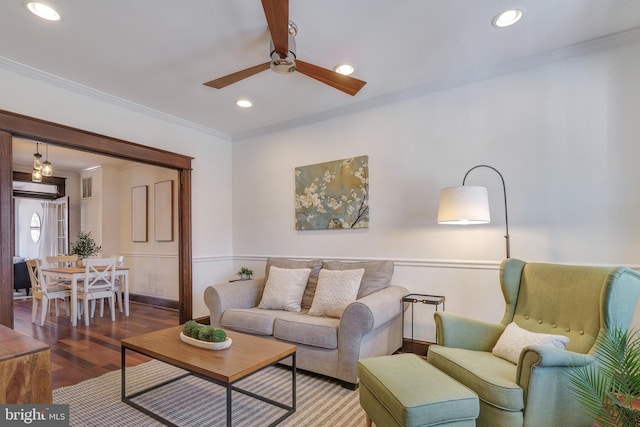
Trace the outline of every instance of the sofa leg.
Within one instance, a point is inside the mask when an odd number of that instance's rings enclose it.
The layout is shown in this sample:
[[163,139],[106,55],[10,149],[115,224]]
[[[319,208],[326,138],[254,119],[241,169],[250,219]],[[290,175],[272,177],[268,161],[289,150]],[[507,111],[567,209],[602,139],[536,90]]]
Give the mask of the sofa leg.
[[366,426],[368,427],[372,427],[372,419],[368,416],[370,415],[366,414]]
[[351,390],[355,390],[357,389],[359,384],[357,383],[352,383],[344,381],[340,381],[341,386],[344,388]]

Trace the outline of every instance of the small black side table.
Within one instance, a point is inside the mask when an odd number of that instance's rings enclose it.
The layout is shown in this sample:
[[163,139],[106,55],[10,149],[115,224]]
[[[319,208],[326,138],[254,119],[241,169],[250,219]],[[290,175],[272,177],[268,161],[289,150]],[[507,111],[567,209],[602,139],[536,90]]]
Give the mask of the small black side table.
[[[438,311],[438,306],[442,303],[442,311],[445,311],[445,296],[438,295],[418,294],[413,293],[404,296],[402,299],[403,303],[411,303],[411,352],[414,352],[414,304],[419,303],[426,304],[435,306],[435,311]],[[404,321],[405,311],[403,308],[402,313],[402,335],[404,341]],[[436,331],[436,343],[437,341],[437,329]]]

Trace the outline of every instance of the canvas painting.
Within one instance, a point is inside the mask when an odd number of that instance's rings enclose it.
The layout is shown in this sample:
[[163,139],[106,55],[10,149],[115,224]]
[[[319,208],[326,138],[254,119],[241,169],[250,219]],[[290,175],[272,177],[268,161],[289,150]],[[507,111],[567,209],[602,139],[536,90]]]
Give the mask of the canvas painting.
[[295,168],[295,206],[296,230],[344,229],[367,228],[369,224],[369,202],[368,155]]

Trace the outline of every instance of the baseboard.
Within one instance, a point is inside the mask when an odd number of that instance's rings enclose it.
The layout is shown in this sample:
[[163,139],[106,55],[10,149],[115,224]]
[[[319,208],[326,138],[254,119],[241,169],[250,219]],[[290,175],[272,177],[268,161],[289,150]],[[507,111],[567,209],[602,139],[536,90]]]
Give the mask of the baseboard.
[[178,301],[162,298],[136,294],[129,294],[129,301],[133,302],[150,305],[154,306],[178,310],[179,306],[179,302]]

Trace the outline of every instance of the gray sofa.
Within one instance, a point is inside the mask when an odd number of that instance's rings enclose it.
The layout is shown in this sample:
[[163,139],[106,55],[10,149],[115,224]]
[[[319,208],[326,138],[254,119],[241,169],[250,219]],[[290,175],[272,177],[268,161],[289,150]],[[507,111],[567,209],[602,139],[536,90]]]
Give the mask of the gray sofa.
[[[205,302],[210,311],[210,322],[212,326],[261,336],[265,338],[290,342],[297,345],[297,368],[336,378],[346,387],[355,388],[358,382],[357,361],[361,358],[392,354],[402,346],[402,297],[409,292],[403,287],[390,285],[394,265],[392,261],[383,261],[351,263],[316,260],[304,261],[270,258],[267,262],[265,278],[225,283],[208,287],[205,291]],[[322,268],[330,270],[347,270],[365,268],[358,290],[357,299],[346,307],[340,318],[314,316],[309,314],[318,281],[319,272]],[[271,266],[287,269],[306,268],[311,269],[299,312],[258,308],[260,303]]]

